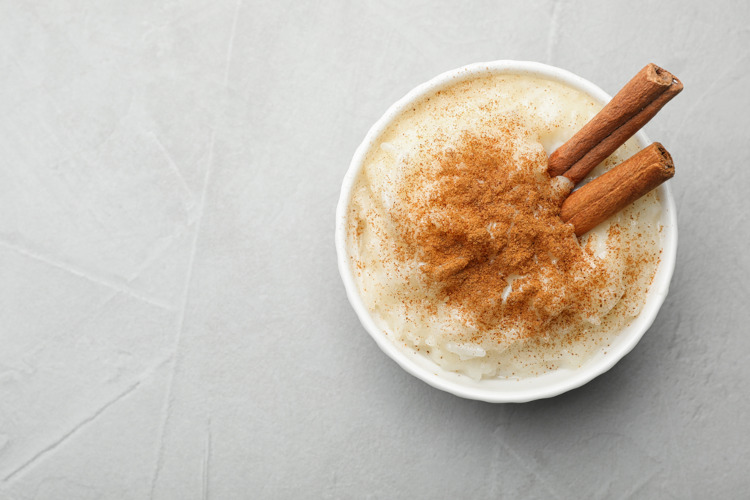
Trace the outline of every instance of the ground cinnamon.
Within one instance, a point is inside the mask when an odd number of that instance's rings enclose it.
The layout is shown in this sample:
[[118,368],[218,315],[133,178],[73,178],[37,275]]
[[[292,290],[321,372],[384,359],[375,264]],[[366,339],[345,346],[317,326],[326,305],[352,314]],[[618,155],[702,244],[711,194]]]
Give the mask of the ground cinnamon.
[[444,300],[464,313],[480,332],[495,329],[515,331],[522,325],[521,335],[528,337],[543,333],[550,322],[573,321],[571,313],[593,293],[600,293],[606,277],[603,270],[586,268],[587,280],[573,280],[588,263],[571,226],[559,218],[560,203],[568,191],[555,188],[545,171],[545,152],[540,149],[525,152],[518,125],[508,123],[493,136],[464,135],[458,143],[449,147],[438,145],[423,155],[425,159],[418,165],[410,165],[414,172],[405,182],[399,197],[406,202],[396,208],[400,233],[409,250],[405,258],[415,257],[421,264],[424,278]]
[[646,124],[661,108],[682,90],[683,85],[674,75],[654,64],[649,64],[630,80],[600,112],[569,140],[550,155],[548,169],[551,176],[564,175],[575,183],[581,182],[589,172]]

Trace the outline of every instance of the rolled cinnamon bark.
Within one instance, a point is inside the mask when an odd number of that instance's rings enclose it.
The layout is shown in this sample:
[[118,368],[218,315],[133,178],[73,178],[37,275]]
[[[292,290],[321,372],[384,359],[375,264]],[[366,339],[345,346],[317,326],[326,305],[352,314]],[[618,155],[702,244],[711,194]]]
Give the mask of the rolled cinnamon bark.
[[654,143],[622,163],[572,193],[563,203],[560,215],[563,221],[574,224],[576,235],[581,236],[623,208],[674,176],[675,171],[672,157],[660,143]]
[[575,183],[580,182],[589,172],[646,124],[661,108],[682,90],[683,84],[669,72],[653,64],[649,64],[627,83],[603,109],[577,133],[550,156],[548,164],[548,171],[551,176],[564,175]]

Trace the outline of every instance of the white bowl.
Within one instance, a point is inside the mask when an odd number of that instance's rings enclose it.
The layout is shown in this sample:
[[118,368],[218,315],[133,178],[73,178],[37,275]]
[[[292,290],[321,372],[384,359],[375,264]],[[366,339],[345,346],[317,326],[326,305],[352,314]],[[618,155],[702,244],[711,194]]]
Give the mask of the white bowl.
[[[611,368],[634,347],[652,324],[667,294],[675,263],[677,243],[677,231],[674,199],[667,184],[660,185],[658,192],[662,205],[663,245],[661,260],[641,313],[631,324],[617,335],[606,351],[595,354],[578,369],[560,369],[538,376],[519,380],[498,378],[475,380],[467,376],[446,370],[419,353],[394,344],[375,323],[361,298],[353,276],[346,241],[348,207],[354,182],[362,168],[366,154],[384,130],[406,109],[426,95],[458,82],[482,75],[507,73],[514,74],[527,74],[564,83],[589,95],[603,105],[612,98],[594,84],[565,70],[535,62],[502,60],[474,64],[446,72],[417,87],[390,107],[372,127],[356,151],[344,179],[336,214],[336,246],[339,270],[350,301],[362,324],[383,351],[409,373],[436,388],[464,398],[493,402],[525,402],[555,396],[583,385]],[[642,131],[635,136],[641,149],[651,143]]]

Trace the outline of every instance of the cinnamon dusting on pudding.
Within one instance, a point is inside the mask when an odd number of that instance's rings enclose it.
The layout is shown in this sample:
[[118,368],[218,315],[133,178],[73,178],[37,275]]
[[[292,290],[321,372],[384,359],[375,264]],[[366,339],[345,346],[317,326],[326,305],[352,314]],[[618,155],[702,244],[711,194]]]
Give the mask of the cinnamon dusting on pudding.
[[[565,187],[554,183],[547,173],[547,157],[543,149],[530,147],[521,124],[508,121],[491,135],[475,135],[465,132],[453,146],[437,140],[420,153],[416,165],[411,165],[398,194],[403,203],[395,204],[392,215],[406,249],[401,258],[418,259],[426,283],[436,289],[437,296],[459,311],[477,327],[475,337],[490,331],[517,331],[517,339],[542,336],[550,323],[568,323],[580,321],[577,316],[591,304],[593,294],[601,294],[609,279],[606,267],[591,266],[593,250],[580,247],[572,225],[563,223],[559,216],[561,202],[567,194]],[[614,227],[611,237],[616,237]]]

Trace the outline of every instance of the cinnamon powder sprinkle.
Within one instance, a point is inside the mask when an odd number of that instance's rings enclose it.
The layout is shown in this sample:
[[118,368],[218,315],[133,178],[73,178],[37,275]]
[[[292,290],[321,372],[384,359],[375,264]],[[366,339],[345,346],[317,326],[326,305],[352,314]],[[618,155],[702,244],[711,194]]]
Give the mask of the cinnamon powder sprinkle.
[[[411,158],[405,181],[399,189],[399,202],[390,211],[403,244],[399,259],[419,261],[424,283],[475,327],[474,341],[494,332],[500,344],[511,331],[516,339],[541,339],[546,331],[565,329],[580,322],[581,315],[594,315],[595,311],[587,310],[608,300],[605,290],[611,277],[605,267],[593,265],[593,249],[579,244],[572,225],[563,223],[559,216],[561,203],[568,191],[556,185],[547,173],[547,156],[541,148],[529,147],[528,133],[517,123],[507,119],[494,129],[492,135],[463,134],[456,143],[442,137],[432,141]],[[617,229],[614,225],[608,238],[618,238]]]

